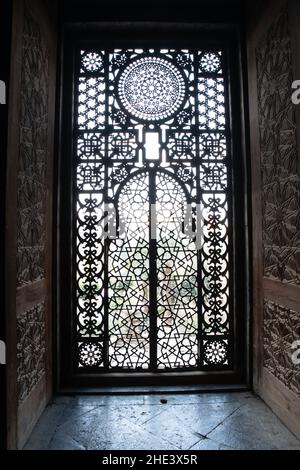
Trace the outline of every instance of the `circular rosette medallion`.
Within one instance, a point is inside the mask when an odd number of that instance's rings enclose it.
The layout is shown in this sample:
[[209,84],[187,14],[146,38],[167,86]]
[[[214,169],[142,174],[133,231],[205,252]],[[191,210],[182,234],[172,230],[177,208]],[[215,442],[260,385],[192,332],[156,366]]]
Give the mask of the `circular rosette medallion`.
[[163,120],[171,116],[179,109],[183,102],[185,97],[185,81],[181,72],[173,64],[166,60],[156,57],[144,57],[133,62],[125,68],[120,77],[118,87],[118,92],[120,100],[124,108],[134,116],[142,120],[153,121]]

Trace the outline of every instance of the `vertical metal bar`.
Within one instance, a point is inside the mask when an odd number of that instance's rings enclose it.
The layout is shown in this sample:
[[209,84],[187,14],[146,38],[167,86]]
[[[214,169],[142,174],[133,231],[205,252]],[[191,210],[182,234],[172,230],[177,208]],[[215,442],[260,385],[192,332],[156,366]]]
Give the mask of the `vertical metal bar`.
[[[236,323],[240,314],[237,304],[237,299],[239,294],[235,286],[235,277],[243,261],[242,256],[237,263],[238,242],[237,244],[238,231],[235,226],[235,220],[237,213],[239,202],[237,196],[243,193],[241,180],[235,180],[234,174],[241,166],[235,165],[234,161],[235,151],[238,139],[237,131],[234,125],[233,113],[234,99],[232,95],[233,77],[236,72],[233,62],[232,45],[230,51],[228,47],[223,52],[223,68],[226,118],[226,132],[227,160],[228,181],[227,198],[227,203],[228,209],[227,213],[228,225],[228,254],[229,260],[228,269],[229,273],[228,286],[229,291],[228,306],[228,322],[229,326],[228,341],[228,368],[236,367],[242,355],[242,344],[239,349],[239,354],[236,353],[236,343],[240,340],[238,331],[235,332]],[[237,361],[233,361],[236,354]],[[236,192],[234,188],[238,188]]]
[[150,168],[149,173],[149,306],[150,328],[150,370],[154,372],[157,368],[157,243],[155,233],[156,235],[156,171],[154,168]]
[[[103,309],[103,359],[104,369],[109,369],[109,291],[108,281],[109,277],[108,268],[109,258],[108,260],[109,252],[109,239],[106,237],[103,242],[104,244],[104,269],[103,304],[104,302]],[[105,125],[108,129],[109,121],[109,111],[108,107],[109,95],[108,85],[109,77],[109,51],[106,49],[104,59],[104,72],[106,81],[105,92]],[[103,197],[103,206],[108,203],[108,165],[105,163],[105,169]],[[108,140],[109,138],[107,133],[105,133],[105,161],[108,161]],[[103,234],[107,228],[103,227]],[[104,211],[104,216],[108,215]]]
[[[77,169],[79,161],[77,152],[78,126],[77,127],[78,117],[79,89],[79,74],[81,58],[80,57],[80,48],[72,46],[71,50],[72,52],[71,60],[75,71],[75,78],[73,74],[72,86],[73,90],[72,113],[72,132],[73,138],[70,144],[70,153],[71,163],[70,161],[71,175],[70,210],[70,224],[72,228],[70,235],[70,244],[71,248],[70,253],[70,275],[70,288],[72,293],[70,301],[70,308],[73,313],[71,316],[71,336],[70,341],[72,358],[71,361],[71,368],[72,372],[78,368],[79,347],[78,346],[78,320],[77,313],[78,297],[77,274],[77,224],[78,220],[77,205],[79,194],[77,186]],[[63,338],[63,344],[65,344],[65,338]],[[76,343],[76,347],[74,347],[74,343]]]
[[[194,78],[195,108],[195,115],[196,129],[195,133],[196,137],[196,153],[195,157],[196,165],[196,215],[195,213],[196,221],[196,237],[202,236],[202,227],[199,226],[199,218],[202,216],[198,214],[201,204],[200,172],[200,149],[199,140],[200,136],[199,127],[199,117],[198,94],[199,59],[198,56],[198,49],[193,51],[194,53],[194,60],[195,74]],[[200,369],[203,363],[203,336],[202,332],[203,314],[202,308],[203,304],[202,299],[202,247],[197,250],[197,304],[198,326],[198,359],[197,364]]]

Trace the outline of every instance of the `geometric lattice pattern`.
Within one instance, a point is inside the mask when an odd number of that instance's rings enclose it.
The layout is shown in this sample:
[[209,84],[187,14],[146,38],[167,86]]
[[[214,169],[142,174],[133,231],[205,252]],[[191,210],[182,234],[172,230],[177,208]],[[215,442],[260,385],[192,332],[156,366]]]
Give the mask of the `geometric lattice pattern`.
[[227,225],[228,223],[226,195],[222,194],[207,193],[203,195],[201,213],[202,211],[203,217],[202,266],[201,264],[203,284],[202,282],[203,322],[202,328],[206,335],[220,337],[227,336],[229,325],[228,321],[229,307],[229,296],[228,243],[228,230]]
[[104,271],[104,246],[102,240],[102,223],[104,211],[103,206],[103,199],[101,194],[87,194],[83,193],[78,196],[77,217],[77,290],[78,297],[77,310],[78,332],[81,337],[94,338],[98,339],[103,331],[103,293]]
[[299,239],[300,227],[300,177],[299,173],[296,130],[295,107],[291,99],[291,85],[294,79],[293,74],[291,40],[288,28],[288,13],[286,7],[271,27],[256,51],[258,88],[258,96],[260,135],[262,184],[263,236],[264,258],[264,276],[300,286],[300,243]]
[[220,52],[215,52],[209,51],[211,52],[200,52],[199,55],[199,71],[203,73],[215,73],[222,74],[222,57],[221,59],[222,53]]
[[124,70],[119,81],[119,92],[122,103],[133,115],[144,120],[157,121],[168,117],[176,111],[181,105],[185,95],[184,88],[185,85],[184,80],[178,68],[168,61],[161,58],[153,57],[145,57],[132,62]]
[[224,78],[210,78],[200,77],[198,88],[199,93],[198,97],[199,101],[199,124],[202,129],[220,130],[225,128],[225,108],[224,104],[225,100],[224,89]]
[[186,209],[186,198],[183,190],[178,182],[168,175],[157,173],[156,189],[157,199],[156,207],[157,213],[157,274],[158,278],[157,299],[157,358],[158,368],[196,367],[198,360],[198,326],[197,303],[197,251],[194,243],[184,236],[182,232],[182,218]]
[[104,100],[105,80],[101,77],[80,77],[78,85],[79,96],[78,99],[79,103],[78,110],[78,127],[81,129],[88,129],[86,130],[101,128],[104,123],[104,110],[105,112],[104,104],[105,104]]
[[74,339],[77,349],[75,368],[79,371],[158,371],[216,369],[232,369],[232,328],[229,309],[230,287],[229,266],[231,258],[231,229],[228,192],[231,186],[228,165],[230,161],[228,110],[223,52],[210,50],[166,49],[93,49],[80,50],[78,57],[76,75],[77,84],[74,123],[76,154],[74,178],[76,182],[76,253],[74,257],[76,276],[76,311]]
[[118,209],[124,225],[124,236],[110,243],[109,260],[109,309],[108,322],[110,367],[115,368],[148,368],[150,359],[149,352],[149,223],[148,219],[149,213],[149,176],[144,173],[134,177],[124,187],[120,195],[118,203]]

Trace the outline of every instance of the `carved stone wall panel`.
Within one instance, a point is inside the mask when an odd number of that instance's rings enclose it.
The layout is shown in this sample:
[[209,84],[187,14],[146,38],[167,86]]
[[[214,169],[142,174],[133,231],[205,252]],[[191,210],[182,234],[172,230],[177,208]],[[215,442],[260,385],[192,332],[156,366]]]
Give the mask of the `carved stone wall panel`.
[[18,399],[19,405],[23,402],[43,376],[45,373],[45,347],[46,343],[45,322],[45,303],[43,302],[17,317],[17,373]]
[[39,26],[32,17],[29,11],[25,8],[22,44],[21,85],[21,98],[18,174],[17,199],[18,230],[17,235],[17,285],[20,286],[41,278],[45,277],[45,201],[46,193],[45,182],[47,155],[48,96],[49,82],[49,52],[44,40]]
[[300,369],[299,365],[293,363],[292,358],[293,351],[292,346],[293,343],[300,340],[300,313],[265,299],[264,304],[264,366],[288,388],[300,396]]
[[288,11],[286,7],[279,17],[269,30],[257,49],[256,54],[258,81],[258,107],[260,134],[262,185],[264,268],[264,276],[300,286],[300,179],[298,171],[298,156],[296,134],[296,122],[294,105],[291,100],[291,85],[293,81],[291,40],[288,25]]

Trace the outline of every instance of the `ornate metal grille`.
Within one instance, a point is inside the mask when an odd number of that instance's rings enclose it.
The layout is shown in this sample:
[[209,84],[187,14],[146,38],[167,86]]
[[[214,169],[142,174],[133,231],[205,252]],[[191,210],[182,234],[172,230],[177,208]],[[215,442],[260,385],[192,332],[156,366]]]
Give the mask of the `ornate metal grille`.
[[233,346],[231,304],[231,211],[230,132],[225,55],[222,50],[145,49],[79,50],[75,78],[75,175],[76,187],[75,220],[76,252],[73,259],[76,273],[76,305],[74,311],[74,340],[76,348],[76,367],[78,371],[148,371],[226,369],[231,368]]

